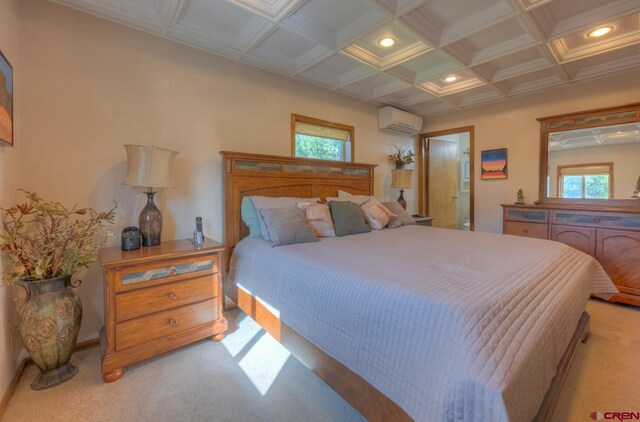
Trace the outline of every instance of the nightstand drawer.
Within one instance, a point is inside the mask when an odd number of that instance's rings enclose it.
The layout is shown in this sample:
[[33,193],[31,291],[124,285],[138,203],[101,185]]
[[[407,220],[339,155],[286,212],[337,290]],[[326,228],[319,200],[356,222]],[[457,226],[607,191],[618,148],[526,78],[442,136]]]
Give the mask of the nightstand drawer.
[[519,236],[546,239],[548,238],[548,225],[546,224],[530,223],[516,222],[506,221],[504,228],[504,234],[516,235]]
[[116,322],[120,322],[156,312],[185,305],[218,296],[218,274],[214,274],[188,280],[165,284],[155,287],[150,287],[122,293],[116,295]]
[[217,260],[217,255],[203,255],[194,257],[161,261],[156,263],[122,268],[116,272],[117,281],[116,286],[116,291],[120,292],[145,287],[162,283],[167,283],[180,280],[217,273],[219,264]]
[[116,324],[115,334],[116,340],[116,350],[120,351],[165,338],[177,333],[214,321],[220,317],[220,309],[219,300],[211,299],[194,304],[168,310]]
[[547,210],[534,209],[518,208],[507,208],[505,214],[505,220],[512,221],[527,221],[541,223],[547,223],[549,219],[549,211]]

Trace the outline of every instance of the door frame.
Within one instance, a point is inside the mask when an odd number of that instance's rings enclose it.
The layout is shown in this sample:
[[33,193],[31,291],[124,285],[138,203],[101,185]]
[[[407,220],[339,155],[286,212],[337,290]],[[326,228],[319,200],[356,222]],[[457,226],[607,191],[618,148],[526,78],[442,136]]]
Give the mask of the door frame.
[[418,163],[418,195],[419,213],[425,216],[428,209],[428,193],[429,186],[427,182],[427,177],[429,173],[429,152],[426,141],[430,138],[434,138],[441,136],[457,134],[467,132],[469,133],[470,151],[470,223],[470,232],[475,230],[474,216],[475,212],[474,193],[474,148],[474,143],[475,132],[474,125],[420,134],[418,138],[417,165]]

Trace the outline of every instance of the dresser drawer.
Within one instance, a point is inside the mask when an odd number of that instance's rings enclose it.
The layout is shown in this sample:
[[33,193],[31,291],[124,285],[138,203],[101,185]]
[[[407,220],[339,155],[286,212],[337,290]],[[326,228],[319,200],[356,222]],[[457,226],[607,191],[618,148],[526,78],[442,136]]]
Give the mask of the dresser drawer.
[[544,239],[548,239],[548,228],[547,224],[517,222],[507,221],[504,227],[504,234],[508,234],[520,236]]
[[168,310],[116,324],[115,336],[116,340],[116,351],[120,351],[168,337],[172,335],[216,320],[221,317],[219,301],[215,299],[210,299],[205,301]]
[[165,284],[155,287],[150,287],[121,293],[116,295],[116,322],[120,322],[141,316],[168,309],[177,307],[215,297],[219,295],[218,288],[219,283],[217,279],[218,274],[214,274],[187,280]]
[[218,255],[203,255],[194,257],[161,261],[155,263],[119,268],[116,272],[116,291],[118,292],[171,282],[201,276],[218,273]]
[[505,220],[510,221],[537,222],[535,223],[547,223],[549,220],[549,211],[547,210],[536,209],[518,208],[505,208]]
[[615,229],[634,230],[640,231],[640,216],[636,215],[624,214],[585,212],[561,211],[554,211],[552,215],[552,220],[554,224],[584,226]]

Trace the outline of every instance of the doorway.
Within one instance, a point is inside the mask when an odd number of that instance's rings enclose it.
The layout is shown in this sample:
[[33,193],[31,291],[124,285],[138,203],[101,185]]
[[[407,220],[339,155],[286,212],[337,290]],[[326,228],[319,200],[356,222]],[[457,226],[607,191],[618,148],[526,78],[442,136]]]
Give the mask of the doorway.
[[422,134],[419,138],[418,164],[419,170],[419,208],[420,214],[434,217],[432,225],[436,227],[463,230],[474,230],[474,197],[473,193],[474,183],[474,126]]

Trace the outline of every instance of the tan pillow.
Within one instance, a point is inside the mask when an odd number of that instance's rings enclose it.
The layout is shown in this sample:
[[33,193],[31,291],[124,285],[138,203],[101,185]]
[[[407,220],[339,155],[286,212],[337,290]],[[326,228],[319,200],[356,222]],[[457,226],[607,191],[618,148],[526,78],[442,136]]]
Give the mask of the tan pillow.
[[381,230],[389,223],[391,219],[396,217],[396,215],[392,213],[377,200],[373,199],[366,202],[361,206],[363,210],[366,220],[369,226],[374,230]]
[[306,217],[313,230],[318,237],[335,237],[335,232],[329,207],[326,203],[323,204],[303,202],[298,202],[297,207],[305,211]]

